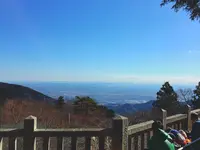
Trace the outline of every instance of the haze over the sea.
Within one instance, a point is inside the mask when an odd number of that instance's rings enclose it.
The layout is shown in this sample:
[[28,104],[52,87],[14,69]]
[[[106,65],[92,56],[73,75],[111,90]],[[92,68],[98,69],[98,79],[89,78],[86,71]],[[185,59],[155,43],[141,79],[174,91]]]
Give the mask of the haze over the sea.
[[[156,94],[160,88],[162,84],[142,84],[120,83],[114,83],[84,82],[13,82],[15,83],[27,86],[50,96],[54,98],[56,98],[60,96],[64,96],[68,100],[73,98],[76,96],[89,96],[97,100],[98,102],[102,104],[113,103],[141,103],[156,99]],[[180,88],[194,88],[194,86],[192,85],[173,85],[175,90],[179,89]]]

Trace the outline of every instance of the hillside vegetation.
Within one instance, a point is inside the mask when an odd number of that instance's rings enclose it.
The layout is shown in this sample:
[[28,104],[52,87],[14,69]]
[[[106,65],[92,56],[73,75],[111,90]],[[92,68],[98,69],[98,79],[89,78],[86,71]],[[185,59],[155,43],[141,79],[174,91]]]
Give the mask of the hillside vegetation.
[[0,99],[1,104],[5,102],[6,99],[21,99],[32,100],[41,101],[48,100],[52,100],[54,99],[41,93],[30,88],[19,85],[13,84],[4,83],[0,82]]
[[102,111],[99,115],[98,112],[94,112],[94,115],[75,114],[73,109],[73,105],[69,104],[64,105],[62,110],[59,109],[53,105],[46,102],[37,101],[29,100],[12,99],[8,100],[7,100],[1,109],[1,125],[12,125],[16,126],[21,125],[24,119],[25,118],[30,115],[36,116],[38,120],[38,124],[40,128],[71,128],[78,127],[76,128],[83,127],[105,127],[110,125],[111,118],[105,117],[107,116],[102,115]]
[[41,93],[27,87],[19,85],[4,83],[0,83],[0,90],[1,112],[0,121],[1,125],[5,126],[9,125],[20,126],[25,118],[30,115],[36,116],[38,119],[38,123],[40,127],[49,128],[49,127],[54,128],[59,128],[63,127],[68,128],[73,127],[106,127],[111,125],[111,119],[114,115],[114,112],[106,107],[97,104],[94,100],[89,97],[77,97],[72,101],[66,102],[62,96],[56,100]]
[[[196,86],[194,90],[188,89],[182,89],[175,91],[169,82],[165,82],[157,93],[157,99],[154,101],[149,101],[143,105],[133,106],[126,104],[119,106],[111,106],[107,107],[99,104],[93,99],[89,97],[83,97],[77,96],[72,100],[66,102],[62,96],[60,96],[57,101],[41,93],[26,87],[12,84],[0,83],[0,101],[4,102],[1,106],[1,125],[18,125],[22,123],[23,119],[29,115],[33,115],[38,117],[38,122],[41,127],[51,127],[55,128],[66,127],[106,127],[111,126],[111,122],[112,118],[115,114],[114,110],[119,113],[121,112],[123,115],[128,117],[130,124],[134,124],[152,119],[151,110],[152,107],[158,107],[167,110],[169,116],[170,115],[180,113],[184,113],[185,104],[190,104],[194,108],[200,108],[200,83]],[[139,108],[136,110],[135,108]]]

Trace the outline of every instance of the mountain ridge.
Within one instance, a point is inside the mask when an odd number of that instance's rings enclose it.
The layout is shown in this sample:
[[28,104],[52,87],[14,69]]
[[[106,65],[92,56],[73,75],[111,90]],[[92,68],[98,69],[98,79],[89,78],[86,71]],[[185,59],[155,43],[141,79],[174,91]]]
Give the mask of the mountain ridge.
[[8,99],[25,99],[32,100],[43,101],[45,100],[50,101],[54,100],[54,99],[48,96],[43,94],[44,93],[39,92],[28,87],[16,84],[12,84],[8,83],[0,82],[0,99],[1,103],[2,103]]
[[122,114],[120,115],[125,115],[131,113],[133,113],[139,111],[144,111],[152,109],[152,105],[154,101],[155,100],[151,100],[143,103],[133,104],[128,103],[122,104],[115,105],[117,104],[107,104],[106,106],[110,109],[111,109],[117,113]]

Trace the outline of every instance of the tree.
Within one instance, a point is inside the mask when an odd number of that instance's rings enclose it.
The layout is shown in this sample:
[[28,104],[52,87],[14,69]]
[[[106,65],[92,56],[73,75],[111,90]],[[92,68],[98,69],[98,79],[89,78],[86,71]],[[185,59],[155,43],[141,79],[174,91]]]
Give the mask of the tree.
[[193,93],[192,89],[188,88],[186,89],[180,89],[177,91],[178,99],[180,102],[185,102],[186,104],[190,104],[193,98]]
[[192,103],[195,108],[200,108],[200,81],[193,92],[194,92]]
[[191,21],[192,20],[196,20],[194,19],[199,20],[200,18],[200,0],[162,0],[161,5],[162,6],[163,6],[169,3],[173,3],[172,8],[173,10],[174,8],[175,12],[177,12],[181,9],[182,9],[189,13]]
[[115,116],[115,112],[111,109],[107,109],[106,112],[106,117],[111,118]]
[[97,108],[97,104],[94,99],[91,98],[87,96],[84,97],[76,96],[74,102],[74,112],[76,113],[80,113],[84,112],[86,116],[87,115],[89,114],[89,112],[93,111]]
[[115,112],[113,110],[109,109],[105,106],[101,105],[98,105],[95,100],[87,96],[88,97],[83,97],[77,96],[75,97],[74,106],[74,112],[77,114],[83,114],[83,111],[85,115],[91,114],[91,111],[93,115],[100,116],[104,116],[108,118],[111,118],[115,116]]
[[157,99],[153,104],[154,107],[158,107],[166,110],[171,113],[174,109],[175,108],[177,107],[179,103],[178,102],[178,97],[172,86],[168,83],[170,82],[165,82],[160,89],[158,93],[157,91]]
[[5,114],[11,117],[15,124],[18,124],[21,120],[23,118],[23,114],[25,110],[25,103],[21,100],[8,100],[5,104],[3,109],[5,109],[2,111],[7,112],[9,112],[9,114],[7,113]]
[[74,104],[78,104],[82,103],[82,104],[87,102],[87,103],[95,105],[97,105],[96,101],[94,99],[87,96],[82,96],[84,97],[78,96],[76,96],[75,99]]
[[64,97],[62,96],[60,96],[57,101],[57,105],[58,109],[62,109],[65,103],[64,101]]

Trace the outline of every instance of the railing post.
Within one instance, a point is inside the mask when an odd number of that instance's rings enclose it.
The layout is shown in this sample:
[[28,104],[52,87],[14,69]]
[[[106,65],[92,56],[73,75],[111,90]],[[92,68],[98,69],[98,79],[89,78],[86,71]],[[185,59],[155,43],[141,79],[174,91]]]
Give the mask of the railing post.
[[167,125],[167,111],[163,109],[161,109],[161,113],[163,126],[164,130],[166,129]]
[[117,116],[113,118],[112,127],[113,131],[112,136],[112,150],[128,150],[128,118],[118,115],[119,116]]
[[163,125],[163,129],[165,130],[167,126],[167,111],[163,109],[155,107],[153,107],[152,112],[153,112],[153,116],[154,120],[161,120]]
[[0,137],[0,150],[3,150],[3,137]]
[[186,130],[190,130],[189,131],[192,129],[191,118],[191,106],[190,105],[186,105],[185,112],[187,115],[186,128]]
[[33,116],[28,116],[30,117],[25,118],[24,123],[24,130],[23,145],[23,149],[26,150],[36,150],[35,136],[34,138],[33,133],[36,130],[37,126],[37,118]]

